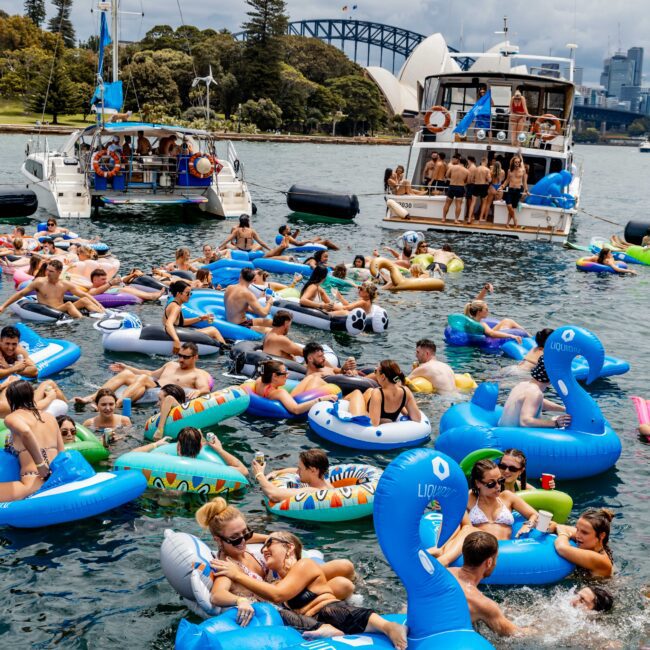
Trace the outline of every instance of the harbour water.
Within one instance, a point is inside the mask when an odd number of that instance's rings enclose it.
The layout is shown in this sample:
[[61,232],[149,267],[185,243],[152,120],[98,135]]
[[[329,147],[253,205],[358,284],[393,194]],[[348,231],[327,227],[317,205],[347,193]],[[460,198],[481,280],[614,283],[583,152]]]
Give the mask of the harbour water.
[[[448,240],[465,262],[465,272],[448,277],[444,293],[381,294],[380,301],[391,317],[388,333],[355,338],[295,327],[297,339],[329,342],[343,358],[351,354],[367,363],[393,357],[406,369],[412,364],[415,340],[426,335],[439,343],[439,355],[458,371],[471,373],[476,380],[501,380],[502,390],[515,380],[501,376],[509,360],[467,348],[446,348],[441,335],[449,313],[458,311],[490,280],[496,291],[488,300],[492,314],[512,317],[532,331],[568,323],[585,326],[601,337],[608,354],[630,360],[633,369],[624,376],[596,382],[589,390],[624,443],[617,469],[592,479],[558,485],[573,496],[576,514],[589,506],[607,506],[615,512],[611,542],[617,570],[609,585],[617,600],[613,612],[594,619],[570,608],[569,590],[578,583],[573,578],[550,588],[488,589],[514,621],[534,628],[528,638],[504,641],[487,634],[498,648],[640,648],[650,643],[650,536],[647,525],[650,446],[639,440],[630,395],[650,396],[646,362],[650,355],[649,320],[650,268],[637,266],[639,277],[600,276],[575,271],[575,260],[582,254],[543,243],[522,243],[508,239],[428,233],[428,241],[439,245]],[[144,497],[124,508],[82,522],[36,531],[0,529],[0,589],[5,605],[0,627],[4,647],[110,648],[115,647],[171,648],[179,620],[189,614],[161,573],[158,552],[165,527],[201,534],[193,518],[199,500],[147,492]],[[253,224],[265,241],[271,241],[289,213],[282,192],[295,182],[358,193],[363,212],[350,224],[296,223],[305,235],[325,235],[343,245],[331,260],[351,262],[354,255],[394,243],[396,233],[380,228],[384,207],[381,185],[384,169],[407,161],[407,147],[255,143],[237,143],[258,212]],[[245,512],[253,530],[291,529],[310,547],[320,547],[328,557],[349,557],[355,562],[365,603],[381,612],[401,611],[405,602],[405,592],[378,549],[371,519],[341,524],[309,524],[277,519],[265,512],[259,491],[252,490],[231,499]],[[201,242],[220,243],[232,224],[168,211],[132,209],[121,215],[106,209],[98,220],[71,223],[83,235],[99,235],[121,259],[123,271],[170,261],[177,246],[188,246],[198,254]],[[636,150],[612,147],[576,147],[585,164],[582,209],[620,224],[620,228],[582,213],[575,220],[574,242],[587,243],[592,236],[620,233],[628,219],[648,219],[647,177],[650,172],[650,157],[640,156]],[[302,422],[268,422],[241,417],[229,420],[216,430],[227,448],[249,464],[255,451],[263,451],[272,469],[294,464],[299,450],[323,444],[334,461],[355,459],[384,467],[396,454],[362,454],[321,443]],[[99,336],[88,321],[66,326],[35,326],[43,334],[77,341],[84,353],[75,367],[56,378],[69,396],[85,393],[106,379],[110,362],[120,359],[152,368],[163,364],[165,359],[103,353]],[[1,135],[0,185],[22,181],[18,171],[24,150],[25,136]],[[115,445],[116,455],[140,443],[142,426],[152,410],[135,406],[133,434]],[[420,398],[420,406],[435,423],[450,404],[435,395]],[[226,356],[204,362],[220,386],[228,385]],[[135,307],[145,322],[158,322],[161,310],[156,305]],[[14,284],[6,277],[0,284],[0,299],[5,300]],[[6,313],[0,324],[13,323],[15,316]]]

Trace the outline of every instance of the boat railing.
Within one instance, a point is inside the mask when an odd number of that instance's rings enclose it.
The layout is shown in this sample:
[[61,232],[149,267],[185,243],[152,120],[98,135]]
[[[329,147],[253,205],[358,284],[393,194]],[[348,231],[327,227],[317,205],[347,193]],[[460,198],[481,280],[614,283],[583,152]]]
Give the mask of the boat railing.
[[239,159],[236,149],[232,141],[228,139],[227,144],[227,159],[230,163],[236,176],[242,181],[244,180],[244,168],[243,164]]
[[524,148],[557,151],[564,151],[567,140],[571,134],[571,125],[569,120],[558,117],[550,113],[539,115],[512,115],[499,108],[492,110],[490,116],[480,116],[472,122],[464,133],[454,133],[454,129],[470,111],[450,111],[450,123],[442,130],[435,132],[437,128],[434,123],[433,129],[423,126],[419,134],[419,141],[458,142],[471,142],[485,144],[503,144]]

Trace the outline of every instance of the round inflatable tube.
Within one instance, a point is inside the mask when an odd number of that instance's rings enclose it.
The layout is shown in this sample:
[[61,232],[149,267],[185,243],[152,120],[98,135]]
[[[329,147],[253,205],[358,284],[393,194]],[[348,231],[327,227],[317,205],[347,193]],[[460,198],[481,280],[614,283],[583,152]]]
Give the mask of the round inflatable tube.
[[16,326],[19,330],[21,343],[36,366],[38,371],[37,380],[43,380],[57,373],[74,364],[81,357],[81,350],[77,344],[59,339],[47,339],[43,338],[25,324],[17,322]]
[[236,249],[231,249],[231,260],[243,262],[251,262],[251,261],[264,256],[264,250],[245,251]]
[[650,265],[650,248],[639,246],[630,246],[626,251],[627,255],[638,263],[645,265]]
[[[314,491],[310,490],[298,493],[277,503],[265,498],[265,504],[268,510],[277,515],[299,520],[323,522],[348,521],[372,515],[375,489],[382,471],[370,465],[354,464],[342,464],[340,465],[331,465],[325,477],[332,484],[333,488]],[[271,481],[273,485],[287,489],[304,487],[296,473],[287,472],[279,475]]]
[[[66,240],[74,239],[78,239],[79,235],[70,230],[68,233],[56,233],[55,237],[60,238]],[[39,222],[37,225],[37,232],[47,232],[47,222]]]
[[192,318],[212,314],[214,319],[211,323],[206,320],[199,321],[190,327],[200,331],[203,328],[212,326],[217,328],[223,337],[232,341],[245,340],[258,341],[262,340],[264,335],[256,330],[232,323],[226,319],[225,307],[223,303],[223,298],[216,300],[212,298],[198,295],[193,295],[188,302],[181,307],[184,318]]
[[401,291],[440,291],[444,290],[445,285],[444,281],[438,278],[427,277],[411,278],[405,278],[395,264],[389,260],[382,258],[373,258],[370,263],[370,270],[372,275],[376,277],[381,269],[386,269],[389,271],[392,285],[389,290],[394,292]]
[[150,452],[129,452],[117,458],[114,465],[115,470],[140,470],[146,478],[148,486],[159,489],[198,493],[211,496],[216,494],[233,492],[248,487],[248,480],[236,469],[225,464],[220,456],[208,446],[203,447],[196,458],[180,457],[177,453],[177,444],[172,443],[157,448]]
[[11,310],[19,317],[23,320],[38,322],[53,322],[57,324],[70,323],[74,321],[72,317],[63,312],[38,302],[36,296],[26,296],[10,305]]
[[[168,356],[172,355],[173,345],[172,340],[162,326],[154,325],[144,326],[137,316],[127,313],[113,313],[94,323],[94,327],[103,334],[102,341],[104,349],[117,352],[131,352],[152,355],[160,354]],[[181,342],[193,342],[197,344],[200,356],[204,356],[218,353],[221,348],[219,343],[199,330],[188,328],[175,328]]]
[[[283,298],[273,301],[272,313],[274,314],[281,309],[287,310],[292,314],[294,323],[335,332],[345,332],[353,336],[360,334],[366,327],[367,316],[361,307],[351,311],[345,316],[330,316],[327,312],[317,309],[300,305],[299,299]],[[383,316],[379,316],[380,326],[383,321]]]
[[30,282],[33,280],[33,276],[27,273],[29,267],[19,267],[14,271],[13,275],[13,279],[15,287],[18,290],[22,288],[21,284]]
[[169,274],[179,279],[182,279],[187,281],[191,281],[195,279],[195,275],[193,272],[185,270],[174,270],[169,272]]
[[389,321],[388,315],[385,309],[373,303],[370,314],[366,314],[366,319],[364,327],[364,332],[369,332],[380,333],[384,332],[388,329]]
[[368,268],[363,268],[355,267],[351,264],[346,264],[347,270],[346,278],[354,282],[363,282],[371,279],[372,275]]
[[[239,415],[248,409],[250,400],[248,392],[241,387],[234,386],[218,390],[212,393],[192,399],[171,409],[163,428],[164,435],[175,439],[182,428],[189,426],[201,429],[213,426],[228,418]],[[148,419],[144,427],[144,437],[151,441],[159,425],[160,416],[159,412]]]
[[223,258],[206,265],[203,265],[201,268],[209,270],[213,273],[221,269],[234,268],[241,270],[243,268],[254,268],[252,263],[246,259],[229,258]]
[[[531,337],[522,338],[522,345],[513,340],[507,341],[500,347],[504,354],[518,361],[522,361],[528,352],[537,346],[535,339]],[[627,361],[610,356],[605,356],[603,364],[598,377],[602,378],[619,375],[627,373],[630,369],[630,365]],[[572,365],[573,376],[579,381],[585,381],[589,373],[589,366],[584,358],[579,357],[574,359]]]
[[411,231],[406,231],[397,237],[395,241],[398,247],[402,248],[406,245],[410,246],[414,251],[419,243],[425,240],[425,236],[423,232],[410,230]]
[[58,240],[56,243],[56,247],[67,252],[72,245],[82,245],[95,251],[100,255],[106,255],[110,250],[110,246],[103,242],[93,242],[86,240],[75,241],[67,240]]
[[[50,464],[52,473],[41,489],[26,499],[0,504],[0,525],[8,525],[19,528],[39,528],[92,517],[124,504],[139,497],[146,488],[146,480],[140,472],[122,472],[118,474],[107,472],[96,473],[79,452],[73,450],[59,453]],[[17,459],[5,451],[0,451],[0,473],[6,481],[20,481],[20,466]]]
[[633,402],[639,425],[650,424],[650,400],[646,400],[638,396],[632,396],[631,399]]
[[[517,539],[515,536],[525,521],[518,513],[514,513],[515,519],[512,535],[512,539],[499,541],[498,561],[492,574],[482,580],[482,584],[503,585],[537,585],[557,583],[565,578],[575,569],[575,565],[562,558],[555,549],[554,544],[557,535],[542,533],[533,529],[530,533]],[[443,517],[437,513],[431,513],[422,518],[420,533],[423,545],[434,548],[437,544],[437,536]],[[459,567],[463,565],[462,555],[449,566]]]
[[[289,254],[312,253],[321,250],[327,250],[327,247],[325,245],[317,243],[307,243],[301,246],[291,246],[285,249],[285,253]],[[282,243],[284,238],[282,235],[278,234],[275,238],[275,243],[278,247]]]
[[112,308],[141,304],[143,302],[142,299],[132,294],[117,291],[116,293],[109,292],[95,295],[94,297],[103,307]]
[[[607,273],[618,274],[615,270],[609,266],[590,261],[586,258],[579,258],[576,262],[576,266],[577,270],[585,272],[602,273]],[[623,262],[617,262],[616,266],[621,269],[627,269],[627,265]]]
[[28,217],[35,213],[39,205],[36,194],[32,190],[26,189],[10,188],[8,189],[0,189],[0,213],[5,217]]
[[404,416],[397,421],[373,426],[368,416],[354,416],[348,412],[349,403],[346,399],[333,403],[318,403],[311,407],[308,416],[309,424],[313,431],[323,438],[345,447],[375,451],[423,445],[431,438],[431,425],[427,417],[423,413],[421,422],[415,422]]
[[[478,347],[485,352],[497,353],[508,339],[496,338],[484,335],[484,330],[481,324],[463,314],[452,314],[448,316],[448,325],[444,331],[444,338],[446,343],[452,346],[473,346]],[[501,331],[523,337],[529,337],[528,333],[524,330],[512,329],[505,329]],[[488,318],[481,321],[492,327],[496,326],[500,320],[492,318]]]
[[650,235],[650,221],[645,222],[641,221],[630,220],[626,225],[624,231],[624,240],[634,245],[642,245],[643,236]]
[[165,285],[153,277],[148,275],[144,275],[136,278],[130,283],[130,286],[146,292],[154,293],[159,291],[162,289],[167,289],[166,285]]
[[308,279],[311,275],[313,269],[308,265],[271,258],[258,258],[253,261],[254,268],[258,268],[276,274],[286,274],[293,275],[297,273],[302,275],[304,279]]
[[323,189],[293,184],[287,194],[287,205],[291,211],[338,219],[353,219],[359,212],[359,202],[357,196],[353,194],[334,193]]
[[[289,419],[306,417],[307,413],[299,414],[292,414],[277,400],[271,400],[258,395],[254,391],[254,381],[244,382],[241,387],[250,395],[250,402],[246,410],[247,414],[259,417],[275,419]],[[337,394],[341,391],[337,386],[328,385],[292,396],[298,404],[331,394]],[[295,386],[297,382],[291,382],[287,381],[284,388],[289,391]]]
[[590,242],[589,251],[595,255],[599,254],[603,247],[609,248],[612,256],[616,261],[628,264],[638,264],[642,263],[630,256],[624,251],[616,249],[614,245],[607,240],[597,237],[593,237]]
[[[429,394],[437,392],[431,383],[425,377],[415,377],[411,379],[407,379],[407,386],[414,392]],[[462,392],[471,392],[476,389],[478,385],[469,373],[460,374],[454,373],[455,385],[458,390]]]

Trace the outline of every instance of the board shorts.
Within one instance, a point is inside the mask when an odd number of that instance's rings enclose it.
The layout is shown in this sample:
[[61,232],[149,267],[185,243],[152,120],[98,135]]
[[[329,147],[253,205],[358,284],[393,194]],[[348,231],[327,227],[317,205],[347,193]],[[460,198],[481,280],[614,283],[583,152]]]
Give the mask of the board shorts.
[[487,195],[489,184],[474,184],[473,189],[473,196],[480,198],[485,198]]
[[249,329],[253,327],[253,320],[249,318],[248,318],[242,322],[238,324],[241,326]]
[[504,197],[506,205],[509,205],[516,209],[518,206],[521,199],[523,193],[523,189],[519,188],[515,189],[509,187]]
[[285,608],[278,610],[285,624],[295,628],[301,632],[315,630],[324,624],[329,624],[340,630],[345,634],[361,634],[366,630],[369,619],[374,612],[370,609],[352,606],[344,602],[335,602],[325,606],[313,616],[305,616]]
[[470,198],[475,195],[475,184],[471,183],[468,183],[465,187],[465,197]]
[[456,186],[450,185],[447,189],[446,196],[451,199],[461,199],[465,197],[465,186]]

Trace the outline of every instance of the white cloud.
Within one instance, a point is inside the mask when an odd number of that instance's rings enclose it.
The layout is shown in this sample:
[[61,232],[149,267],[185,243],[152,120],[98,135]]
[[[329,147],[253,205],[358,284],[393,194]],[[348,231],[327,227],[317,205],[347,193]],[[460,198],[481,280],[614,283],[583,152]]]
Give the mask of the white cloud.
[[[345,13],[340,10],[346,4],[351,7],[355,3],[347,0],[288,0],[287,7],[292,20],[323,18],[353,18],[402,27],[427,35],[440,31],[451,45],[458,46],[462,33],[464,50],[483,50],[501,39],[492,32],[501,28],[501,21],[504,11],[508,13],[512,40],[528,53],[566,55],[565,45],[570,42],[578,43],[577,64],[585,68],[585,80],[596,81],[609,47],[611,51],[618,49],[619,24],[623,50],[633,46],[649,46],[650,14],[641,0],[621,0],[617,3],[606,0],[548,0],[544,3],[512,0],[506,3],[501,0],[402,0],[398,4],[393,0],[357,0],[357,11]],[[242,0],[209,4],[185,0],[179,0],[185,23],[204,28],[240,30],[248,7]],[[122,10],[127,11],[144,11],[144,17],[122,16],[123,36],[124,40],[136,40],[157,23],[178,26],[181,22],[177,4],[172,0],[122,0]],[[79,37],[84,39],[96,32],[97,14],[89,11],[93,0],[75,0],[72,18]],[[1,8],[10,13],[23,13],[23,0],[3,0]],[[54,7],[48,5],[48,17],[54,13]]]

